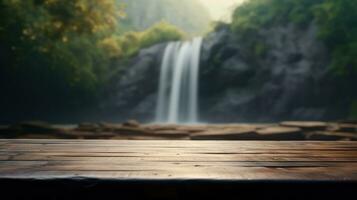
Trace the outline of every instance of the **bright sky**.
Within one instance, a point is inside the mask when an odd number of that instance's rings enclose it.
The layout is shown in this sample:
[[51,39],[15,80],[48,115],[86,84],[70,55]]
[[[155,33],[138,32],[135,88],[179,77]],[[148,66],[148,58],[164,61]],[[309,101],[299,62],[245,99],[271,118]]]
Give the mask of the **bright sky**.
[[214,20],[229,20],[231,15],[231,14],[236,6],[243,2],[245,0],[200,0],[208,9],[210,12],[210,13]]

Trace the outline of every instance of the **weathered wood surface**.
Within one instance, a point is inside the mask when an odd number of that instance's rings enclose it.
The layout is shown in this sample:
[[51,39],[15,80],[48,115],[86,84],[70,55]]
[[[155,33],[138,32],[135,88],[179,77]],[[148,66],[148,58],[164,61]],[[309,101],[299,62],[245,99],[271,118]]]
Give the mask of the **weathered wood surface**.
[[318,181],[357,181],[357,142],[340,141],[336,142],[308,142],[302,141],[298,142],[238,141],[153,141],[101,140],[0,140],[0,179],[49,179],[72,178],[90,178],[124,180],[219,180],[240,181],[269,180]]

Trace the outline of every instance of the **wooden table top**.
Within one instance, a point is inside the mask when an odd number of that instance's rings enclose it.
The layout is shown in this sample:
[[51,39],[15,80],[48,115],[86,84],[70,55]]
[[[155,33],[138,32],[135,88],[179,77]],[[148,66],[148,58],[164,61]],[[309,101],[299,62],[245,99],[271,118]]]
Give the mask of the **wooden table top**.
[[87,178],[119,180],[211,180],[234,181],[254,181],[258,180],[273,181],[357,181],[357,142],[316,142],[296,141],[290,142],[246,141],[146,141],[106,140],[0,140],[0,179],[52,179],[75,178]]

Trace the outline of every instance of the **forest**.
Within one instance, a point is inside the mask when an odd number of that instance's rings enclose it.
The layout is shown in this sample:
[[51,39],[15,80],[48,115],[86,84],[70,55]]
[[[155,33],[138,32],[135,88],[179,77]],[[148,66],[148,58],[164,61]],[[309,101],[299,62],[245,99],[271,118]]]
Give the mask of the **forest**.
[[[118,71],[116,63],[125,61],[137,55],[141,49],[165,42],[186,39],[198,34],[205,34],[219,29],[223,26],[229,26],[230,30],[235,34],[237,43],[248,40],[265,27],[293,23],[303,27],[315,22],[319,28],[319,39],[325,43],[329,50],[331,61],[327,68],[331,68],[335,71],[336,84],[340,85],[342,91],[351,90],[357,83],[357,1],[346,0],[249,0],[236,8],[232,16],[232,22],[212,22],[209,15],[199,3],[190,4],[191,1],[167,1],[157,2],[148,8],[137,0],[133,1],[119,0],[74,0],[70,1],[52,0],[0,0],[0,88],[1,92],[0,107],[2,114],[10,118],[43,117],[43,113],[75,113],[90,110],[102,96],[102,90],[108,83],[113,71]],[[262,41],[256,40],[247,46],[257,57],[264,56],[264,52],[270,50]],[[352,102],[349,106],[353,117],[357,117],[357,94],[343,93]],[[169,13],[176,13],[164,19],[159,17]],[[155,17],[156,9],[163,11]]]
[[0,54],[1,58],[0,77],[0,85],[2,93],[0,101],[2,113],[26,112],[32,113],[53,112],[72,111],[76,109],[82,110],[94,104],[99,97],[101,88],[110,74],[110,68],[117,59],[125,59],[135,54],[141,49],[160,42],[182,39],[184,35],[183,31],[164,21],[159,21],[147,29],[137,32],[128,26],[126,7],[123,1],[107,0],[100,1],[94,0],[77,0],[66,2],[59,0],[31,0],[27,1],[15,0],[0,0]]

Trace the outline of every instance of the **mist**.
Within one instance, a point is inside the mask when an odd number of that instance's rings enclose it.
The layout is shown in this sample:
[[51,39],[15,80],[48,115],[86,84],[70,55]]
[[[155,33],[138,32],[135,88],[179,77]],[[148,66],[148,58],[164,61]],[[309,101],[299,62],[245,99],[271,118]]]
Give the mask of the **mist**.
[[230,21],[231,19],[231,14],[236,7],[238,5],[245,1],[246,0],[200,0],[202,4],[206,7],[210,14],[212,18],[212,19],[217,20],[226,21]]

